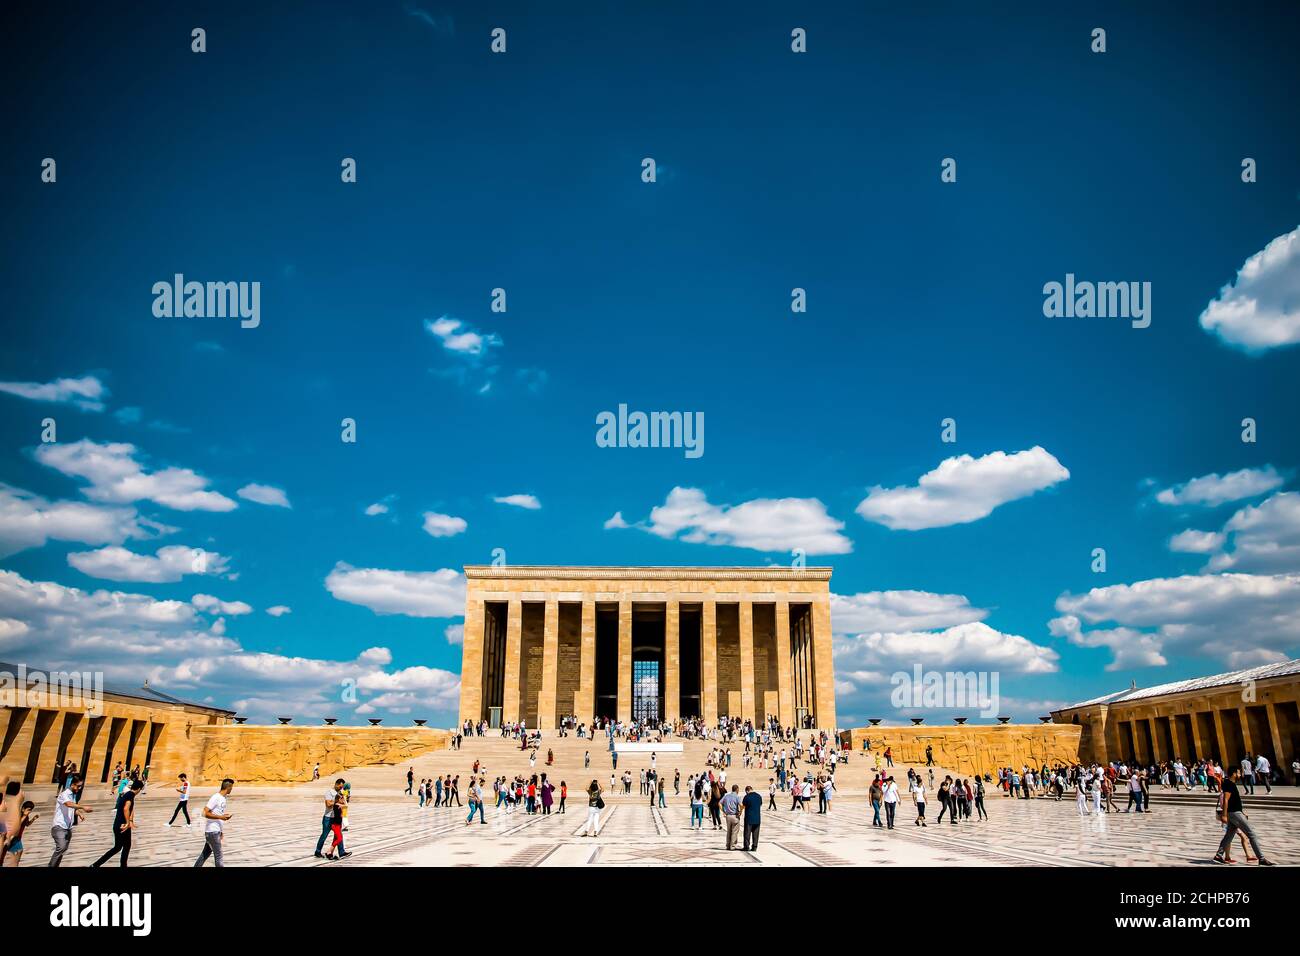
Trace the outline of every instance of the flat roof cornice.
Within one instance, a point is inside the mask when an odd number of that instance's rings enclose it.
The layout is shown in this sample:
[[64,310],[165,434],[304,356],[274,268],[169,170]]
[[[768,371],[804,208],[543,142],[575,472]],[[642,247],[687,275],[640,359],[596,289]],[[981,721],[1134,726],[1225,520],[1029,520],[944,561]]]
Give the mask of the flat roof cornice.
[[798,569],[778,566],[752,567],[715,567],[693,566],[686,567],[610,566],[546,566],[516,565],[512,566],[466,565],[463,570],[468,580],[721,580],[744,581],[829,581],[833,570],[829,567],[810,567]]

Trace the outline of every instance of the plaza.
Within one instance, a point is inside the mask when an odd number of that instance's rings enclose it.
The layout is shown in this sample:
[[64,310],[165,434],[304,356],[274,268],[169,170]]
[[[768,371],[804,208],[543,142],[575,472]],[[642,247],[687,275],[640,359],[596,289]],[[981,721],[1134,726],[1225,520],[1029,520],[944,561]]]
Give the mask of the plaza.
[[[570,738],[545,740],[534,769],[515,741],[495,736],[467,739],[462,750],[432,752],[400,765],[356,768],[343,773],[353,788],[346,841],[351,857],[330,863],[312,856],[319,835],[322,798],[333,778],[288,787],[236,786],[228,803],[233,816],[225,830],[225,865],[266,867],[573,866],[771,866],[822,867],[875,865],[1108,867],[1123,866],[1208,866],[1222,832],[1213,814],[1214,799],[1204,793],[1172,795],[1153,787],[1152,813],[1078,816],[1073,799],[1009,799],[989,788],[987,822],[936,823],[937,807],[930,808],[928,828],[917,828],[910,800],[900,804],[895,830],[873,829],[865,786],[872,762],[854,754],[837,774],[837,793],[829,814],[790,810],[790,795],[777,793],[777,810],[764,809],[758,852],[726,851],[723,830],[692,830],[684,778],[703,769],[709,742],[687,741],[682,754],[659,754],[657,767],[668,776],[666,808],[653,807],[633,782],[631,796],[609,795],[610,757],[604,741]],[[468,807],[424,807],[404,792],[407,767],[419,779],[450,774],[461,776],[461,801],[475,759],[487,777],[545,772],[569,785],[568,813],[531,814],[492,807],[490,786],[484,824],[466,825]],[[168,781],[152,781],[139,802],[132,867],[190,867],[203,845],[200,811],[213,786],[196,787],[192,800],[193,829],[164,827],[175,805]],[[1300,862],[1300,796],[1293,787],[1275,787],[1272,794],[1259,793],[1244,798],[1260,840],[1272,859],[1283,865]],[[111,801],[103,787],[93,789],[86,802],[97,809],[78,827],[63,866],[86,866],[110,845]],[[598,838],[580,836],[586,817],[585,785],[595,778],[607,792]],[[47,826],[39,826],[29,834],[23,866],[43,866],[52,848]],[[768,772],[742,768],[738,758],[728,773],[728,782],[761,786],[765,804]],[[649,754],[621,754],[617,773],[649,767]],[[675,765],[682,772],[683,792],[675,796],[670,778]],[[548,745],[556,752],[554,767],[544,767]],[[899,763],[892,772],[904,778],[908,767]],[[591,768],[583,768],[584,752],[590,752]]]

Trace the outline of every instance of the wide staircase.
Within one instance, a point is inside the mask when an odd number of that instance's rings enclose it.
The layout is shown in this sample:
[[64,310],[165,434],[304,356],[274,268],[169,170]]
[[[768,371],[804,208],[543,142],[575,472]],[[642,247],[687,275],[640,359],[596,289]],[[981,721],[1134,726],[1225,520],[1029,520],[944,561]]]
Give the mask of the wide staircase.
[[[490,783],[495,777],[546,773],[553,784],[567,783],[571,792],[583,791],[594,778],[608,794],[611,772],[618,778],[613,799],[645,799],[639,792],[639,771],[651,767],[651,753],[620,753],[614,771],[606,736],[589,739],[544,735],[534,767],[529,765],[529,752],[521,750],[518,741],[494,734],[464,739],[461,749],[430,752],[398,765],[351,768],[343,774],[357,795],[379,796],[400,795],[405,791],[407,768],[413,769],[415,779],[460,775],[462,802],[474,761],[480,761],[480,774]],[[743,766],[744,741],[720,744],[716,741],[669,738],[663,744],[681,744],[682,752],[655,751],[657,772],[665,778],[668,796],[672,796],[674,772],[680,771],[683,789],[687,776],[707,769],[707,755],[715,746],[730,747],[733,761],[727,771],[727,785],[751,786],[765,793],[775,772],[769,767]],[[855,752],[835,770],[837,795],[865,795],[874,772],[874,759]],[[891,770],[901,790],[905,790],[907,766],[899,763]],[[630,770],[633,776],[631,797],[622,797],[623,771]],[[810,768],[815,776],[823,771],[801,759],[797,768],[800,778]],[[948,772],[935,766],[936,784]],[[553,764],[547,765],[547,749],[553,751]],[[807,744],[811,732],[805,730],[800,737]],[[585,765],[584,754],[589,754],[589,766]]]

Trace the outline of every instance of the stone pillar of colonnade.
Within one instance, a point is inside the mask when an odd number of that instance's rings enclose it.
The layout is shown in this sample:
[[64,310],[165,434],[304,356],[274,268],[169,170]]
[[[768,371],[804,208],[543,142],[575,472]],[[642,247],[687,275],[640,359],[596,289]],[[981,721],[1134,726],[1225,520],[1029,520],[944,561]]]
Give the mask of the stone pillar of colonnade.
[[618,604],[618,676],[616,709],[618,720],[626,722],[631,720],[632,712],[632,658],[633,654],[632,633],[632,603],[630,597],[622,596]]
[[665,663],[664,686],[664,720],[670,723],[679,719],[680,713],[680,604],[678,599],[672,598],[665,603],[665,636],[664,659]]
[[547,596],[544,606],[542,675],[542,683],[538,698],[538,727],[546,732],[557,728],[557,687],[559,666],[558,653],[559,646],[558,623],[558,600],[553,596]]
[[521,719],[523,713],[521,695],[522,637],[522,600],[518,597],[511,597],[508,602],[505,656],[504,685],[502,720],[506,723],[514,723]]
[[776,605],[775,616],[777,668],[778,672],[778,719],[783,727],[790,727],[794,721],[793,686],[791,654],[789,604],[787,600],[779,600]]
[[755,719],[755,678],[754,653],[753,601],[745,597],[739,604],[739,634],[741,719]]
[[575,704],[575,714],[579,721],[590,727],[595,718],[595,658],[596,636],[596,609],[594,600],[586,598],[582,601],[581,610],[580,650],[579,667],[580,679]]
[[705,599],[703,603],[701,630],[701,717],[707,726],[713,726],[718,721],[718,687],[716,601],[712,599]]
[[831,626],[829,598],[821,598],[812,604],[813,644],[814,709],[817,724],[821,729],[831,730],[837,726],[835,708]]

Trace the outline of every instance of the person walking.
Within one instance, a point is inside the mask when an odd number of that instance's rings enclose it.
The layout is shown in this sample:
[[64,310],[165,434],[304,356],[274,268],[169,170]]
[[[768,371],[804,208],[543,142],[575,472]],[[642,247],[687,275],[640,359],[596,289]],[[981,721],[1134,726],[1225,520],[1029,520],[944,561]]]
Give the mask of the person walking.
[[467,800],[469,808],[469,813],[466,821],[466,825],[472,824],[475,814],[479,814],[480,822],[484,826],[486,822],[484,812],[482,778],[472,779],[469,784],[467,795]]
[[204,808],[203,815],[205,821],[205,844],[194,865],[195,869],[202,867],[209,856],[213,857],[215,867],[220,868],[224,867],[222,848],[224,824],[232,818],[232,814],[227,811],[227,799],[234,785],[234,779],[224,778],[219,791],[211,796]]
[[761,795],[754,791],[751,787],[747,786],[744,798],[741,802],[744,816],[743,847],[744,852],[756,852],[758,848],[760,826],[763,803]]
[[340,812],[338,814],[340,826],[338,846],[342,844],[341,829],[341,805],[343,801],[342,792],[344,782],[343,778],[338,778],[331,789],[326,791],[324,797],[324,808],[321,823],[321,833],[313,856],[317,858],[324,858],[323,850],[325,841],[333,832],[335,823],[336,809]]
[[988,821],[988,815],[985,809],[984,801],[985,795],[985,788],[982,776],[977,775],[975,778],[974,791],[974,803],[977,814],[977,819],[984,821]]
[[736,837],[741,828],[740,811],[741,802],[738,792],[738,785],[733,784],[731,790],[724,795],[719,802],[721,812],[725,821],[726,830],[725,847],[728,851],[733,850]]
[[135,826],[134,819],[135,799],[144,786],[143,781],[138,778],[133,780],[128,791],[122,795],[117,802],[113,826],[114,845],[93,863],[92,867],[99,868],[115,855],[120,853],[120,867],[127,867],[131,844],[131,831]]
[[176,789],[179,796],[177,805],[167,825],[168,829],[173,825],[178,814],[183,813],[186,821],[185,825],[188,829],[192,824],[188,810],[188,804],[190,785],[185,773],[178,774],[179,785]]
[[414,778],[413,767],[409,767],[406,777],[407,783],[405,794],[408,795],[413,795]]
[[894,829],[897,806],[899,795],[898,789],[893,777],[889,776],[885,781],[882,798],[885,806],[886,812],[887,829]]
[[72,829],[77,823],[79,814],[94,812],[92,808],[78,802],[84,787],[84,777],[80,774],[74,774],[70,779],[68,787],[61,792],[56,800],[55,816],[51,830],[54,847],[48,866],[58,868],[70,844]]
[[1212,862],[1219,864],[1228,863],[1224,856],[1230,849],[1233,838],[1239,830],[1245,834],[1256,854],[1259,866],[1271,866],[1276,865],[1267,859],[1243,810],[1238,782],[1243,775],[1241,768],[1233,768],[1230,775],[1223,780],[1223,791],[1218,799],[1217,818],[1225,826],[1225,832]]
[[702,774],[689,785],[691,793],[691,828],[701,830],[703,824],[705,800],[704,796],[705,790],[705,782]]
[[588,789],[588,813],[586,825],[582,836],[587,837],[598,837],[600,822],[600,812],[604,807],[603,797],[597,780],[593,778]]
[[567,785],[566,781],[562,780],[560,786],[560,798],[557,812],[560,814],[566,813]]

